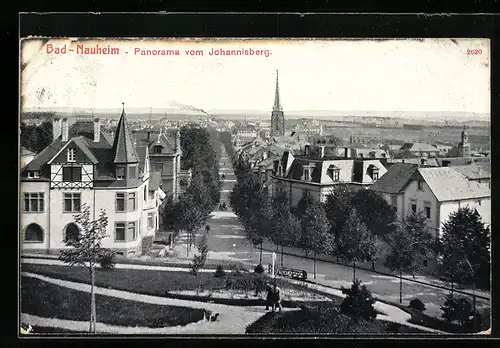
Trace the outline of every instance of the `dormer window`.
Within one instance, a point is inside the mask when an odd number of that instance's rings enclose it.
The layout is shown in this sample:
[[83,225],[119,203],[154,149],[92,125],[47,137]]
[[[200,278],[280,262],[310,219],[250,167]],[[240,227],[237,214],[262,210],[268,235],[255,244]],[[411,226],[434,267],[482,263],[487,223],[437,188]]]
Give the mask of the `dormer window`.
[[327,174],[333,181],[338,182],[339,180],[339,172],[340,172],[339,168],[335,167],[334,165],[330,165],[330,166],[327,170]]
[[67,154],[67,161],[70,162],[76,162],[76,149],[72,148],[69,148]]
[[160,145],[156,145],[153,150],[154,152],[154,154],[161,154],[162,152],[162,146]]
[[117,180],[124,180],[125,178],[125,168],[123,167],[117,167],[116,170],[116,176]]
[[38,171],[31,171],[29,172],[28,173],[28,177],[31,178],[40,178],[40,172]]
[[375,181],[379,179],[379,168],[373,165],[370,165],[368,168],[368,175],[373,179],[371,180]]
[[310,181],[311,179],[310,174],[311,170],[310,166],[304,166],[303,173],[303,180],[306,181]]

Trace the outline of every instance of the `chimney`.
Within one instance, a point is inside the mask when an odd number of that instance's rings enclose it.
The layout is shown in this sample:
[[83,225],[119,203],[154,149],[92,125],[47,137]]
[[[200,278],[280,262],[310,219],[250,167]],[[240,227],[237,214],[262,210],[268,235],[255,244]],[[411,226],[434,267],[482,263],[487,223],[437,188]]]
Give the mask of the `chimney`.
[[69,133],[68,120],[69,119],[65,118],[62,121],[62,141],[64,142],[68,141]]
[[324,158],[325,154],[325,146],[321,146],[320,149],[320,158]]
[[344,158],[348,158],[348,149],[346,146],[344,149]]
[[151,139],[151,131],[147,131],[147,139],[149,143]]
[[100,128],[101,130],[100,120],[99,118],[95,118],[94,121],[94,142],[99,142],[100,140]]
[[54,118],[52,122],[53,131],[52,129],[53,135],[53,140],[54,140],[60,137],[62,132],[62,128],[61,119],[59,118]]
[[310,145],[305,145],[305,155],[309,155],[310,153]]

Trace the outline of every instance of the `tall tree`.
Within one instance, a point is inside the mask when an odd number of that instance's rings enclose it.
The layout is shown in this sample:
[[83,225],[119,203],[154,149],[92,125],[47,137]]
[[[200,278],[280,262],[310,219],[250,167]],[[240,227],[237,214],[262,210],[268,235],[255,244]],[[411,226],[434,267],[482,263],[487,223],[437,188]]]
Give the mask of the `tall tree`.
[[[301,232],[299,245],[300,244],[303,249],[312,252],[314,256],[314,271],[313,269],[314,279],[316,279],[316,260],[317,254],[324,253],[329,253],[331,248],[333,247],[333,238],[330,232],[330,226],[324,209],[321,203],[313,199],[313,200],[309,202],[307,208],[300,215]],[[307,195],[304,195],[304,199],[308,199]]]
[[[472,284],[474,279],[482,286],[489,287],[490,279],[490,229],[484,225],[480,216],[477,211],[468,207],[464,207],[451,214],[448,220],[443,224],[442,231],[439,240],[438,254],[440,259],[439,266],[440,273],[447,278],[451,282],[458,282],[464,284]],[[476,271],[472,273],[468,263],[473,266]]]
[[448,220],[443,225],[443,232],[439,238],[437,252],[438,250],[439,260],[438,268],[441,274],[446,277],[451,284],[458,282],[464,284],[472,284],[473,290],[474,329],[477,329],[476,301],[475,291],[478,284],[483,287],[489,288],[490,284],[490,231],[481,220],[481,218],[477,211],[466,206],[451,214]]
[[351,198],[354,193],[354,191],[346,185],[336,185],[332,191],[332,192],[327,195],[324,207],[330,227],[330,232],[334,239],[335,248],[330,249],[332,253],[334,252],[338,260],[340,259],[339,246],[340,235],[352,209]]
[[196,125],[189,125],[181,128],[181,139],[182,157],[181,164],[184,169],[191,169],[194,175],[201,175],[204,183],[206,185],[213,204],[219,203],[220,195],[220,189],[219,166],[217,153],[212,145],[214,141],[207,130]]
[[94,287],[95,279],[95,266],[99,263],[102,255],[109,250],[102,247],[102,240],[107,237],[106,230],[108,223],[108,219],[105,211],[103,209],[95,220],[91,219],[90,207],[84,203],[80,213],[74,216],[74,221],[80,228],[80,235],[76,238],[66,238],[65,243],[69,248],[61,251],[59,258],[62,261],[70,265],[76,265],[86,267],[89,271],[91,291],[90,295],[91,299],[90,304],[90,333],[95,333],[96,327],[96,307]]
[[281,246],[281,260],[280,262],[282,268],[283,264],[284,247],[287,246],[293,245],[300,235],[300,221],[294,216],[290,210],[290,205],[287,197],[285,193],[281,193],[273,200],[273,216],[271,224],[271,239],[277,248]]
[[356,209],[360,217],[363,222],[373,234],[382,240],[387,241],[389,236],[395,229],[395,223],[397,219],[396,209],[387,203],[387,202],[379,192],[368,189],[366,190],[359,190],[354,193],[351,198],[351,203]]
[[358,215],[356,210],[352,209],[347,220],[344,225],[338,239],[337,248],[341,258],[347,262],[353,264],[353,283],[356,279],[356,262],[363,262],[372,260],[377,251],[376,240],[375,236],[369,231]]
[[387,238],[390,248],[389,255],[387,255],[385,265],[392,270],[398,270],[400,278],[400,303],[402,303],[402,276],[403,272],[409,272],[413,274],[419,270],[423,264],[423,260],[427,258],[430,254],[432,249],[433,237],[426,224],[426,218],[421,213],[408,215]]

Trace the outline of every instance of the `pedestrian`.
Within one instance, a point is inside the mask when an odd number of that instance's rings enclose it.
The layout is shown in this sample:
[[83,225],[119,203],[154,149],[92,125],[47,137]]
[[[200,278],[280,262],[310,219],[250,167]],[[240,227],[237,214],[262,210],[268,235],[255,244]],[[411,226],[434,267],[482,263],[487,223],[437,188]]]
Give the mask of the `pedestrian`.
[[273,312],[275,312],[276,307],[279,308],[279,312],[281,312],[282,308],[281,301],[280,293],[280,289],[275,283],[273,291],[274,295],[273,298],[274,296],[272,307]]
[[268,283],[266,283],[266,311],[269,310],[269,306],[272,305],[273,299],[273,290],[270,284]]

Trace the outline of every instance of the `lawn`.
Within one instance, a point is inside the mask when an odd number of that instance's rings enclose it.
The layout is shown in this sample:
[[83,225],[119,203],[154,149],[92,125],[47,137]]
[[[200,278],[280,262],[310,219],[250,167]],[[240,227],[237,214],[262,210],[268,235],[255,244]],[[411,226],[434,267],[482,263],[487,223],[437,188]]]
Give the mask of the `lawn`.
[[[204,310],[184,307],[167,306],[144,303],[100,295],[96,295],[96,301],[97,321],[107,324],[122,326],[141,326],[154,328],[183,325],[202,320],[204,316]],[[50,318],[64,319],[78,321],[88,321],[90,317],[89,309],[90,299],[89,293],[66,288],[42,281],[38,279],[22,276],[21,281],[21,311],[25,313]]]
[[247,327],[246,333],[251,334],[384,334],[407,333],[428,333],[416,329],[407,327],[397,324],[377,320],[369,321],[361,320],[357,321],[350,317],[341,313],[338,304],[325,302],[320,304],[313,305],[309,305],[301,310],[281,313],[268,313]]
[[[192,290],[197,289],[200,279],[204,290],[212,290],[221,289],[225,287],[226,282],[224,278],[216,278],[212,272],[199,273],[197,278],[187,272],[174,272],[150,270],[122,269],[104,270],[96,268],[95,281],[96,286],[156,296],[164,296],[166,291]],[[24,272],[28,272],[35,273],[59,279],[83,283],[89,283],[89,274],[87,269],[80,267],[52,265],[22,264],[21,269]],[[257,274],[243,272],[238,276],[231,274],[225,276],[234,279],[234,290],[248,291],[249,293],[255,289],[253,281],[257,276]],[[305,290],[301,286],[281,280],[277,280],[277,284],[282,288],[290,288],[300,290]],[[269,279],[267,275],[262,275],[265,279]],[[317,292],[309,289],[310,292]]]

